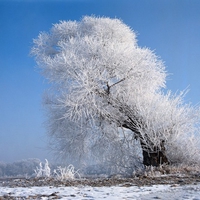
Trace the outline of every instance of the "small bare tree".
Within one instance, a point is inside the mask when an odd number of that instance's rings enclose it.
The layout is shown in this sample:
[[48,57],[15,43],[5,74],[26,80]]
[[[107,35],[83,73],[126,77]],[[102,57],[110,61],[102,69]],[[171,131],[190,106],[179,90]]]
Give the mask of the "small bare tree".
[[182,99],[182,95],[171,95],[171,93],[163,94],[163,89],[165,85],[166,74],[164,65],[152,51],[147,48],[138,47],[135,33],[127,26],[118,19],[102,18],[90,17],[86,16],[80,22],[72,21],[62,21],[58,24],[55,24],[49,33],[41,33],[34,41],[32,52],[43,74],[51,82],[51,89],[45,99],[45,105],[48,109],[49,113],[49,119],[48,126],[50,135],[55,139],[54,144],[60,155],[65,156],[79,156],[87,160],[87,156],[93,159],[98,159],[100,163],[110,162],[112,166],[121,166],[128,169],[141,159],[138,155],[138,145],[142,147],[143,161],[143,165],[152,165],[156,166],[163,163],[169,163],[171,160],[172,153],[170,148],[176,146],[175,141],[183,136],[195,134],[198,128],[199,118],[199,109],[183,104]]

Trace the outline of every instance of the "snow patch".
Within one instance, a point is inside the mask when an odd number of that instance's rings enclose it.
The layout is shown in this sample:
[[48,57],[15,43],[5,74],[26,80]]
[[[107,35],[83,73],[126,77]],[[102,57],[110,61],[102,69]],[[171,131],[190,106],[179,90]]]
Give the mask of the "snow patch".
[[28,197],[33,196],[38,196],[42,199],[48,199],[52,196],[57,196],[63,199],[69,200],[73,198],[75,200],[84,198],[85,200],[89,199],[91,200],[106,199],[113,200],[130,199],[134,200],[135,199],[139,200],[156,199],[154,198],[161,199],[191,199],[200,200],[200,184],[196,185],[191,185],[183,186],[173,185],[175,186],[167,185],[157,185],[140,187],[136,186],[126,187],[115,186],[109,187],[92,187],[88,186],[68,187],[53,187],[49,186],[41,187],[34,187],[28,188],[18,187],[16,188],[0,187],[0,196]]

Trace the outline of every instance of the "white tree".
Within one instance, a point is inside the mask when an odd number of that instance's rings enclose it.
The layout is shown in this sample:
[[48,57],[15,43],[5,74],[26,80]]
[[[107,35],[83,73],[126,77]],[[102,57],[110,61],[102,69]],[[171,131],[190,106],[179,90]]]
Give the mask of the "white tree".
[[156,165],[173,160],[175,163],[171,148],[181,144],[175,142],[184,136],[196,134],[198,128],[199,118],[199,110],[188,105],[183,104],[181,95],[171,95],[169,91],[165,96],[163,90],[165,83],[166,74],[164,65],[152,51],[147,48],[138,47],[135,33],[127,26],[118,19],[102,18],[90,17],[86,16],[80,22],[72,21],[63,21],[54,25],[49,33],[40,33],[37,39],[34,40],[34,44],[32,52],[43,74],[51,82],[51,89],[45,99],[45,105],[48,109],[49,113],[48,129],[51,136],[55,139],[54,144],[59,153],[63,156],[79,156],[87,160],[87,156],[102,163],[112,163],[112,166],[122,166],[122,168],[131,168],[135,162],[141,160],[140,156],[136,156],[138,152],[138,146],[142,147],[144,165]]

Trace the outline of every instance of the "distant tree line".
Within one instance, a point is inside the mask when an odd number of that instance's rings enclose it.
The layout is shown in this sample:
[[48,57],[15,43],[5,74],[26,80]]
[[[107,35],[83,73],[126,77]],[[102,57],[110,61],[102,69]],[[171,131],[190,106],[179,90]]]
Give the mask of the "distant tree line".
[[41,162],[40,160],[35,158],[30,158],[32,159],[27,159],[19,161],[18,161],[11,163],[0,162],[0,177],[10,177],[23,176],[27,176],[29,177],[34,175],[34,168],[35,170],[37,166],[38,167]]

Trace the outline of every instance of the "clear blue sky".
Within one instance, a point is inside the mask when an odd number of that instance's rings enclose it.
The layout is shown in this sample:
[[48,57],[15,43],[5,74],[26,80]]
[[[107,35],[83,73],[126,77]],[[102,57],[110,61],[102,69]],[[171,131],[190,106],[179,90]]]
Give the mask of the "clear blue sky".
[[200,0],[0,0],[0,161],[11,162],[18,160],[29,158],[38,158],[42,159],[51,157],[47,149],[47,139],[44,125],[45,117],[42,107],[42,96],[44,91],[47,86],[43,79],[38,72],[33,58],[29,56],[30,49],[32,45],[32,39],[37,37],[40,31],[48,31],[52,26],[52,24],[57,23],[61,20],[80,20],[81,16],[88,15],[104,16],[113,18],[116,17],[121,19],[134,30],[137,32],[139,45],[148,47],[153,50],[165,62],[169,75],[166,87],[174,92],[182,90],[189,86],[190,91],[185,98],[186,102],[190,102],[194,105],[200,102]]

